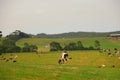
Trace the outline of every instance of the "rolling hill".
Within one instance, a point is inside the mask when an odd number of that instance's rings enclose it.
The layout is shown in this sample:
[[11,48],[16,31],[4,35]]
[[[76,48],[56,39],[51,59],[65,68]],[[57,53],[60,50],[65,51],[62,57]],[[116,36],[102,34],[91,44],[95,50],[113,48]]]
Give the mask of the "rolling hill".
[[71,32],[58,34],[48,34],[42,33],[35,35],[35,37],[44,38],[70,38],[83,37],[106,37],[110,35],[111,34],[120,34],[120,31],[115,31],[113,32]]

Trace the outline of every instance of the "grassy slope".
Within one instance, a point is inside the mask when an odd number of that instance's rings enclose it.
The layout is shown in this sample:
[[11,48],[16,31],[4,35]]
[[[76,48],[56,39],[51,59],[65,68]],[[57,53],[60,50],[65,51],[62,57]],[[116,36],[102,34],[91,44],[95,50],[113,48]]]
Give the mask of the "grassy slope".
[[[34,53],[28,53],[30,54],[24,53],[17,54],[18,56],[17,61],[18,62],[14,63],[11,61],[7,62],[3,61],[0,61],[0,80],[119,80],[120,78],[120,63],[118,57],[109,57],[105,54],[101,54],[97,51],[70,51],[69,54],[70,58],[71,57],[73,58],[64,64],[60,66],[57,62],[60,56],[61,52],[51,52],[44,54],[40,54],[38,55]],[[107,66],[104,68],[98,68],[99,65],[101,65],[104,64]],[[8,58],[10,54],[5,54],[4,56]],[[112,65],[115,65],[115,68],[112,68]]]
[[101,38],[99,37],[100,38],[94,37],[96,38],[64,38],[66,39],[58,38],[47,38],[49,39],[45,38],[25,38],[18,41],[17,42],[16,44],[19,46],[23,47],[24,43],[26,42],[30,44],[34,44],[38,46],[40,48],[46,48],[44,47],[50,43],[50,42],[54,41],[59,42],[63,47],[66,43],[67,44],[71,42],[76,42],[80,40],[83,44],[85,47],[92,46],[94,46],[94,41],[96,40],[100,41],[101,47],[102,48],[111,48],[111,49],[115,48],[119,48],[120,46],[120,40],[110,39],[102,37]]

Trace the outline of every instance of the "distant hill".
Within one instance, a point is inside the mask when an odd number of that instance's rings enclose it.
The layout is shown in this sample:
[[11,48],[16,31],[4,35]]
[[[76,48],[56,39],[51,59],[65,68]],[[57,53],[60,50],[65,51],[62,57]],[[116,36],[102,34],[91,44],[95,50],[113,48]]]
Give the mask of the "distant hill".
[[120,34],[120,31],[106,32],[72,32],[57,34],[49,34],[41,33],[36,35],[30,34],[25,33],[19,30],[17,30],[8,35],[6,37],[16,41],[22,38],[28,38],[32,37],[41,38],[72,38],[85,37],[106,37],[110,35],[111,34]]
[[82,37],[106,37],[110,35],[111,34],[120,34],[120,31],[115,31],[113,32],[71,32],[58,34],[48,34],[42,33],[35,35],[35,37],[42,38],[69,38]]

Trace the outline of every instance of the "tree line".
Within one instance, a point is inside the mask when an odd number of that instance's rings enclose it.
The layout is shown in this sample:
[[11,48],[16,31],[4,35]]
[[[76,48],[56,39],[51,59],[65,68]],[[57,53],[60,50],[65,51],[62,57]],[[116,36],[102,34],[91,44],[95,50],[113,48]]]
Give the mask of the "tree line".
[[62,47],[60,43],[54,41],[50,43],[50,51],[54,51],[65,50],[99,50],[101,45],[99,41],[97,40],[94,41],[94,46],[84,47],[84,46],[81,41],[74,42],[70,42],[70,43]]
[[[38,48],[36,45],[28,44],[29,43],[24,43],[24,46],[22,48],[16,45],[15,43],[16,42],[8,38],[6,38],[2,40],[0,46],[0,53],[6,53],[21,52],[36,52]],[[50,45],[50,51],[54,51],[65,50],[99,50],[100,48],[100,42],[97,40],[94,41],[94,46],[84,47],[84,46],[81,41],[74,42],[70,42],[70,43],[64,46],[61,46],[60,43],[56,42],[51,42]]]
[[3,53],[7,53],[20,52],[33,52],[39,48],[35,45],[31,45],[27,43],[26,44],[25,42],[23,47],[20,47],[16,45],[16,41],[22,38],[27,38],[31,37],[27,34],[18,30],[16,30],[16,31],[12,33],[9,35],[8,35],[4,38],[2,38],[2,31],[0,31],[0,54]]
[[[24,43],[24,46],[22,47],[17,46],[16,43],[17,40],[21,38],[17,36],[26,37],[30,37],[28,36],[24,33],[20,31],[15,31],[14,34],[10,35],[5,38],[2,38],[2,31],[0,31],[0,41],[1,39],[0,44],[0,53],[5,53],[20,52],[36,52],[38,48],[36,45],[31,45],[27,43]],[[81,41],[74,42],[70,42],[70,43],[63,46],[61,46],[61,44],[57,42],[55,42],[55,41],[50,43],[50,51],[66,50],[96,50],[100,49],[100,42],[97,40],[94,41],[94,46],[85,47],[82,43]]]
[[2,40],[0,46],[0,53],[7,53],[20,52],[36,52],[34,51],[38,49],[39,48],[35,45],[31,45],[27,43],[24,43],[24,46],[22,48],[16,45],[15,43],[16,42],[8,38],[6,38]]

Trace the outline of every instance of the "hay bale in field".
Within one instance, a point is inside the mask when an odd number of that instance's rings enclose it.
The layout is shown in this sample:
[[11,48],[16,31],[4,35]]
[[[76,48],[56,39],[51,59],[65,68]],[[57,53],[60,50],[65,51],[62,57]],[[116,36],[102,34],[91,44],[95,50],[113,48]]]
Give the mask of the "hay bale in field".
[[117,58],[120,59],[120,57]]
[[103,68],[107,66],[103,64],[103,65],[98,66],[98,68]]
[[102,66],[103,68],[107,66],[103,64]]

